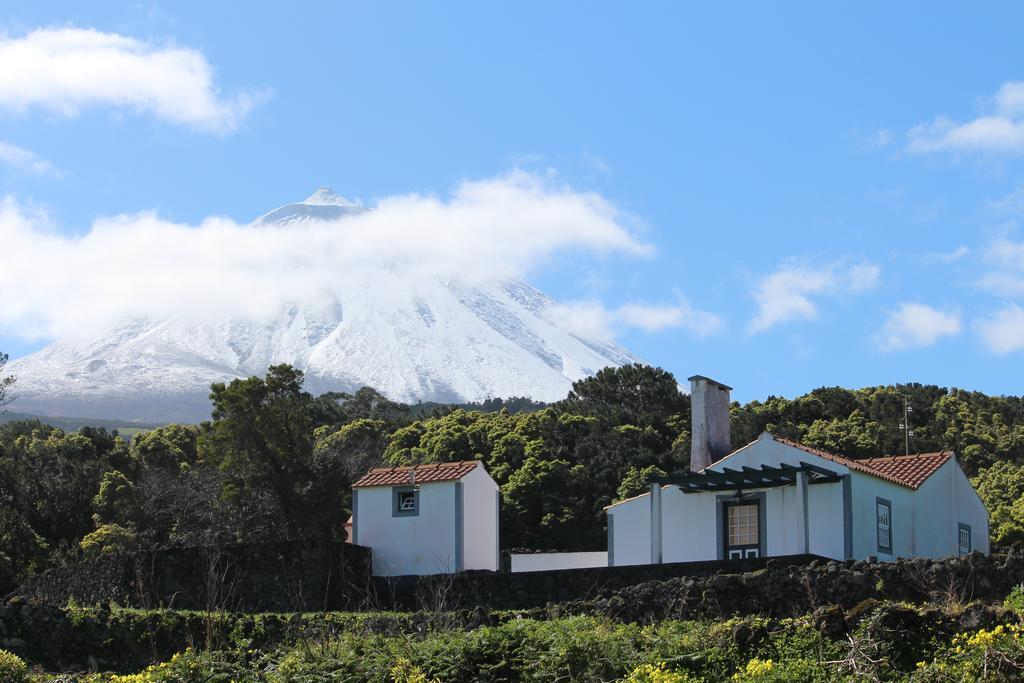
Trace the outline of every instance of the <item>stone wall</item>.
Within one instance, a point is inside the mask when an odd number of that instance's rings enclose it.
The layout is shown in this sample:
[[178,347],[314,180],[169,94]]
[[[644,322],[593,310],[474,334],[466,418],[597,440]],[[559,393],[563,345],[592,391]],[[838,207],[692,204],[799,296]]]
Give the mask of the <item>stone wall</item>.
[[782,557],[628,566],[600,567],[517,573],[473,571],[447,576],[413,577],[376,577],[374,581],[377,601],[384,608],[408,610],[423,609],[469,609],[480,607],[495,609],[529,609],[549,604],[591,600],[612,594],[615,590],[648,582],[684,576],[697,579],[718,574],[737,574],[753,572],[771,565],[784,566],[800,566],[822,559],[811,555]]
[[807,556],[515,573],[467,572],[454,576],[375,578],[376,601],[382,608],[437,611],[480,608],[501,609],[535,609],[557,604],[572,613],[598,613],[633,622],[668,618],[721,617],[737,614],[760,614],[779,617],[805,614],[825,605],[852,607],[867,599],[881,599],[965,603],[972,600],[1001,601],[1014,586],[1024,582],[1024,555],[1018,547],[1001,556],[976,554],[939,560],[902,560],[890,563],[842,562]]
[[372,593],[369,549],[340,542],[287,541],[270,544],[250,544],[200,548],[181,548],[107,556],[49,570],[33,578],[11,595],[32,602],[61,606],[72,600],[80,604],[115,604],[147,608],[160,607],[248,612],[340,610],[364,608]]

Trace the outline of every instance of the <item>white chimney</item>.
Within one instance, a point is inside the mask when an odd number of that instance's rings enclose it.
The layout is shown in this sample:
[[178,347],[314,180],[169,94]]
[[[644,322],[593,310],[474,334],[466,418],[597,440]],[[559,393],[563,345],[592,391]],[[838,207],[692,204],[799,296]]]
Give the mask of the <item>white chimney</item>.
[[730,421],[730,387],[698,374],[689,378],[691,385],[691,404],[692,418],[690,471],[699,472],[731,452]]

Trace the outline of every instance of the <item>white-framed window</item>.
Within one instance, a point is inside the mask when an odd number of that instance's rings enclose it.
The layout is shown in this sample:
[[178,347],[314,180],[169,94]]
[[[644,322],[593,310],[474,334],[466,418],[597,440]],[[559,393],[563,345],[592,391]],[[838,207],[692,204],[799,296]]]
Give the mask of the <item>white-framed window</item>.
[[757,503],[740,505],[731,505],[728,509],[728,525],[729,537],[728,541],[730,546],[755,545],[759,543],[759,512]]
[[741,559],[758,557],[760,553],[760,502],[755,501],[744,503],[731,503],[726,506],[726,540],[725,557],[729,559]]
[[892,508],[891,501],[881,498],[876,498],[876,512],[877,546],[878,552],[888,554],[892,554]]
[[393,517],[419,516],[419,497],[420,491],[417,487],[411,486],[393,487]]
[[958,528],[958,553],[961,555],[969,554],[972,550],[971,526],[963,523],[959,523]]

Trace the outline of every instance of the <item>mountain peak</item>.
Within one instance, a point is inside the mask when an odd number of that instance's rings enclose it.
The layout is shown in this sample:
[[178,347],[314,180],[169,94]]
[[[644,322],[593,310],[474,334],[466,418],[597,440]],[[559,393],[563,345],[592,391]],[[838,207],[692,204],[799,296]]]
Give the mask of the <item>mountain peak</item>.
[[326,186],[321,186],[311,195],[302,202],[303,204],[314,205],[351,206],[356,206],[356,204],[336,193],[333,189]]

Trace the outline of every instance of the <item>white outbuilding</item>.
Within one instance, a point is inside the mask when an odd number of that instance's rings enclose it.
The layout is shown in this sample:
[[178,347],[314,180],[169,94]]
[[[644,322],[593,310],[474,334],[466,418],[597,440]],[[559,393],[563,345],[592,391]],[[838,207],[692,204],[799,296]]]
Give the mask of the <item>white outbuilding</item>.
[[499,488],[478,460],[372,469],[353,485],[353,512],[351,542],[371,548],[374,575],[379,576],[424,575],[452,573],[465,570],[497,570],[499,566]]
[[942,452],[853,460],[764,432],[757,440],[732,452],[729,446],[729,387],[699,375],[690,379],[693,416],[691,472],[652,483],[650,492],[606,507],[609,566],[809,554],[841,560],[876,558],[880,561],[917,557],[935,558],[978,551],[989,553],[988,513],[952,452]]

